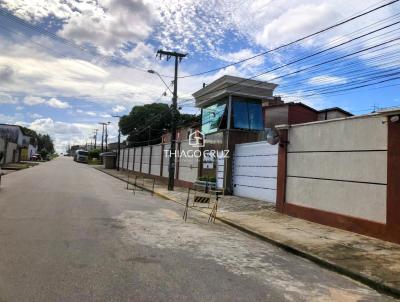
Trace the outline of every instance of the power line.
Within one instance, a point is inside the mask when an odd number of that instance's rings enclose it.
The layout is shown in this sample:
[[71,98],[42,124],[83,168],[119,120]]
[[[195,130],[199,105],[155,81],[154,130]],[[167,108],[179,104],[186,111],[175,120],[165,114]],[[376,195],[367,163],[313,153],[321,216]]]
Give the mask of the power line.
[[381,5],[368,11],[357,15],[335,24],[327,27],[323,29],[290,42],[279,46],[275,48],[268,50],[247,58],[216,68],[201,72],[180,77],[181,78],[187,78],[201,75],[221,70],[231,66],[237,65],[256,58],[278,50],[292,45],[322,33],[330,30],[337,27],[369,14],[388,6],[394,4],[400,0],[394,0],[387,3]]
[[[94,57],[98,57],[102,60],[113,61],[113,63],[126,67],[128,67],[117,60],[121,59],[113,55],[112,56],[100,54],[98,53],[94,53],[86,48],[70,40],[60,37],[56,34],[44,28],[37,25],[30,24],[30,23],[14,15],[5,9],[0,7],[0,13],[10,18],[10,20],[15,22],[29,29],[40,33],[56,41],[64,44],[68,46],[89,54]],[[147,73],[147,70],[139,67],[135,65],[129,65],[134,69]],[[96,44],[91,43],[95,48],[99,48]],[[166,75],[162,76],[172,78],[172,76]]]
[[[198,98],[206,96],[214,93],[220,91],[233,87],[258,77],[297,63],[309,58],[314,57],[320,54],[351,42],[383,29],[384,28],[379,29],[362,35],[345,42],[339,44],[306,56],[295,60],[290,62],[268,70],[262,72],[229,85],[223,88],[204,93],[198,96]],[[299,73],[317,67],[321,66],[325,64],[330,63],[359,54],[378,47],[384,45],[391,43],[400,39],[400,38],[396,38],[373,46],[341,56],[337,58],[318,63],[290,73],[272,78],[269,80],[274,80]],[[194,100],[193,98],[184,100],[181,104],[186,102],[190,102]],[[256,86],[261,84],[265,82],[255,83],[255,87]],[[233,91],[238,93],[241,89]],[[400,23],[400,21],[394,23]],[[383,27],[387,29],[387,26]]]

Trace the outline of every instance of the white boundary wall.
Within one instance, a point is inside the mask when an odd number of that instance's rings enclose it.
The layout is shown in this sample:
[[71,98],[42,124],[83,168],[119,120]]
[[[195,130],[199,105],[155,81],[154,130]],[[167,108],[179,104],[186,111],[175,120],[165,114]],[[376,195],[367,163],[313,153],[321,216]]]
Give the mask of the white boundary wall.
[[[168,177],[169,156],[161,150],[169,150],[171,145],[167,144],[163,145],[159,144],[157,145],[121,149],[120,158],[120,168],[126,169],[137,172],[158,176]],[[179,163],[179,180],[191,182],[195,182],[198,174],[198,158],[189,158],[181,157]],[[190,146],[187,141],[179,142],[181,151],[194,151],[198,149]],[[162,175],[160,175],[161,167],[162,169]],[[178,162],[176,158],[176,166]],[[161,162],[163,162],[162,168],[161,166]],[[175,169],[177,175],[178,171]],[[129,151],[129,158],[128,155],[128,149]]]
[[150,174],[160,176],[161,163],[161,159],[162,153],[161,155],[162,149],[162,145],[154,145],[153,147],[152,145],[151,164],[151,169]]
[[287,203],[320,210],[354,217],[381,223],[386,223],[386,196],[387,174],[387,139],[388,133],[386,119],[380,116],[367,116],[298,125],[294,125],[289,129],[288,136],[286,199]]

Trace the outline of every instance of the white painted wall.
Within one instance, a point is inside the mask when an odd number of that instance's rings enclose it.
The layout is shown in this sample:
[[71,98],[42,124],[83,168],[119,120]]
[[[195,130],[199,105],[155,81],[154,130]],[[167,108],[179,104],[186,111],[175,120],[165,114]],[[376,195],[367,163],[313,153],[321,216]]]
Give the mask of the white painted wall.
[[162,153],[161,155],[162,150],[162,146],[160,145],[155,145],[153,146],[152,147],[151,166],[151,174],[154,175],[160,176],[160,171],[161,159]]
[[127,163],[128,157],[129,148],[126,148],[124,154],[124,156],[123,169],[127,169],[128,161]]
[[15,150],[15,162],[19,160],[18,159],[17,144],[16,143],[8,142],[7,146],[6,157],[6,163],[9,163],[13,162],[14,152]]
[[141,154],[141,147],[137,147],[135,148],[136,150],[135,156],[134,171],[136,172],[140,172],[140,168]]
[[145,146],[143,147],[142,166],[142,173],[149,173],[150,154],[150,146]]
[[37,147],[30,144],[29,143],[28,150],[28,159],[30,160],[32,155],[36,154],[37,152]]
[[128,161],[129,159],[128,164],[128,170],[133,171],[133,167],[134,153],[134,148],[129,148]]
[[330,151],[334,150],[338,151],[353,150],[366,150],[387,149],[387,124],[381,122],[387,121],[381,116],[372,116],[370,117],[365,117],[335,120],[298,125],[292,125],[289,132],[290,138],[290,143],[288,146],[288,152],[301,151]]
[[162,176],[164,177],[168,177],[168,170],[169,160],[169,156],[167,156],[166,151],[166,150],[170,150],[170,144],[166,144],[164,145],[163,162],[163,172]]
[[179,173],[178,175],[180,180],[182,180],[190,182],[195,182],[197,178],[198,172],[198,158],[193,157],[189,157],[189,153],[191,153],[199,149],[197,147],[193,147],[189,145],[188,141],[182,141],[180,145],[180,150],[181,154],[186,154],[186,156],[181,156],[179,160]]
[[387,123],[382,123],[386,119],[378,116],[369,116],[323,122],[312,123],[292,126],[289,130],[289,138],[287,164],[286,202],[302,206],[364,219],[382,223],[386,223],[387,144]]

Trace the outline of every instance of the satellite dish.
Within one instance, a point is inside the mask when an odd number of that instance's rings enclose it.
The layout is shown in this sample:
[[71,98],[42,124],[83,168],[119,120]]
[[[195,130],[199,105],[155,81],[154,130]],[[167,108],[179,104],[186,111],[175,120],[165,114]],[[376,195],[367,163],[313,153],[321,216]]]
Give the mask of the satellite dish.
[[275,129],[271,128],[267,133],[266,139],[269,144],[274,145],[278,143],[280,139],[279,133]]

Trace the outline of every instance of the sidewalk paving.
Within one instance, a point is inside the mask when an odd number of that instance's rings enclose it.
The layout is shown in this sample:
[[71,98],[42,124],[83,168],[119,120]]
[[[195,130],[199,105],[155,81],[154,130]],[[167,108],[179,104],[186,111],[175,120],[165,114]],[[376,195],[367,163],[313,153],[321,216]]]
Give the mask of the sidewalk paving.
[[[378,290],[400,297],[400,245],[395,244],[354,233],[310,222],[276,212],[273,204],[235,196],[222,196],[218,204],[217,219],[232,226],[279,246],[288,251],[293,252],[312,261],[362,282]],[[187,188],[175,187],[175,191],[168,191],[165,184],[156,181],[153,193],[184,205],[187,198]],[[127,172],[105,169],[101,167],[96,167],[97,169],[127,182]],[[143,183],[141,178],[138,185],[151,192],[153,181],[149,179]],[[190,209],[201,211],[206,214],[210,213],[211,209],[203,206]]]

